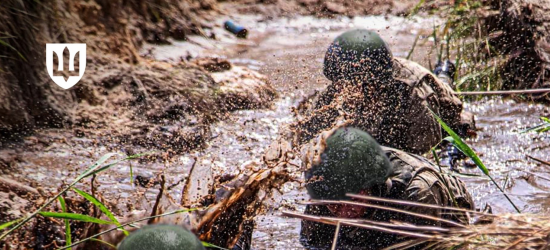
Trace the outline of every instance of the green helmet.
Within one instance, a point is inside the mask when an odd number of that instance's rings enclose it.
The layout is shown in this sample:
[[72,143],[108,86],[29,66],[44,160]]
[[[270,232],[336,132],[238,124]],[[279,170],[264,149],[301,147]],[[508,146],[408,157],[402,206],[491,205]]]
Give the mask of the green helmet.
[[344,33],[337,37],[329,47],[326,53],[324,63],[324,74],[330,81],[337,81],[343,79],[351,79],[357,76],[378,79],[386,79],[392,76],[392,54],[389,47],[376,32],[363,29],[355,29]]
[[146,226],[134,232],[124,239],[119,246],[117,250],[149,250],[153,249],[158,250],[203,250],[205,249],[199,239],[194,234],[180,226],[174,225],[165,225],[159,224],[157,225],[152,225]]
[[306,184],[306,188],[311,198],[315,199],[336,200],[347,199],[345,193],[358,193],[375,185],[383,185],[391,173],[392,169],[389,160],[380,146],[368,133],[356,128],[344,127],[336,130],[322,142],[318,142],[318,147],[314,151],[323,151],[315,153],[319,156],[318,160],[309,160],[312,166],[308,166],[305,172]]

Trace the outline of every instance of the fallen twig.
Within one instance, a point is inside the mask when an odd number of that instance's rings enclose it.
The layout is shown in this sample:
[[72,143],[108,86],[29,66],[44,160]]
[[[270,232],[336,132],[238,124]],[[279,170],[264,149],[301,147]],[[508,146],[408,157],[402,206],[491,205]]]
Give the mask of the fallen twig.
[[550,166],[550,162],[539,159],[529,155],[526,155],[528,158],[538,162],[545,165]]
[[535,89],[515,90],[509,90],[489,91],[471,91],[455,92],[455,94],[460,95],[503,95],[522,94],[526,94],[545,93],[550,92],[550,88],[542,88],[540,89]]

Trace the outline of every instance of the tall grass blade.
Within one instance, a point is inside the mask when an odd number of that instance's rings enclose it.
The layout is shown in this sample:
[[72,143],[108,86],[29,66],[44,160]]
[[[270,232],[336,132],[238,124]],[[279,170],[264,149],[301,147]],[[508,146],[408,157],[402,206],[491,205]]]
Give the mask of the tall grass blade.
[[11,233],[16,230],[22,226],[41,212],[45,208],[65,193],[81,180],[89,176],[109,168],[123,161],[137,158],[151,153],[152,152],[148,152],[148,153],[132,155],[116,161],[103,167],[100,167],[101,163],[105,162],[109,158],[116,154],[111,153],[104,156],[99,160],[95,163],[82,174],[78,177],[69,185],[56,195],[43,204],[42,206],[28,216],[23,219],[19,222],[12,228],[0,235],[0,241],[6,237]]
[[203,242],[201,242],[204,247],[213,248],[227,250],[226,248],[223,248],[213,244],[202,241]]
[[85,171],[82,174],[77,177],[75,181],[77,182],[82,179],[89,175],[102,166],[102,164],[110,158],[116,155],[120,155],[117,153],[109,153],[103,156]]
[[62,212],[64,213],[50,212],[40,212],[39,214],[45,217],[58,218],[73,220],[92,223],[109,225],[110,224],[114,224],[113,222],[99,219],[97,218],[81,214],[72,213],[68,213]]
[[3,230],[10,227],[12,225],[17,223],[23,219],[24,218],[19,218],[21,219],[18,219],[4,223],[0,225],[0,230]]
[[442,127],[451,137],[444,138],[451,142],[454,146],[471,159],[477,166],[491,181],[500,191],[514,208],[518,213],[522,213],[519,209],[513,202],[496,181],[492,177],[489,173],[489,171],[481,160],[477,155],[471,148],[471,147],[464,142],[438,115],[431,111],[433,115]]
[[91,167],[90,170],[92,170],[88,172],[82,177],[84,178],[97,174],[110,168],[118,164],[123,161],[139,158],[143,156],[149,155],[153,153],[154,152],[147,152],[145,153],[128,156],[127,157],[109,164],[99,167],[99,166],[92,169]]
[[408,18],[410,18],[415,15],[417,14],[421,7],[425,2],[425,0],[420,0],[419,3],[416,4],[410,12],[410,15],[409,13]]
[[1,39],[0,40],[0,45],[6,46],[8,48],[12,50],[18,54],[18,56],[26,62],[27,62],[27,59],[15,48],[8,43]]
[[410,60],[413,53],[415,49],[415,48],[417,45],[418,40],[420,36],[420,32],[416,37],[410,50],[407,56],[406,57],[407,60]]
[[99,239],[93,238],[91,239],[90,240],[90,241],[94,241],[99,242],[108,246],[116,250],[117,248],[116,246],[110,243]]
[[[65,233],[66,245],[68,246],[72,244],[72,240],[70,224],[70,220],[66,219],[65,218],[64,224],[65,222]],[[60,205],[63,213],[68,213],[67,208],[65,200],[61,195],[59,198]],[[69,250],[71,249],[70,247]]]
[[520,134],[531,132],[536,132],[540,133],[550,131],[550,119],[546,117],[540,117],[540,118],[543,122],[543,124],[540,124],[530,128],[528,128],[520,132]]
[[184,213],[198,210],[197,208],[194,208],[190,209],[182,209],[169,212],[153,216],[151,216],[125,223],[120,226],[115,227],[96,234],[89,237],[73,243],[72,245],[59,248],[59,250],[67,249],[74,246],[78,245],[89,240],[91,240],[108,233],[112,231],[122,229],[123,227],[131,225],[141,221],[149,220],[149,219],[161,217],[180,213]]
[[[92,203],[102,211],[115,225],[119,226],[121,225],[119,222],[109,209],[101,202],[91,195],[83,191],[76,188],[73,188],[73,190],[83,197],[85,198]],[[122,230],[127,237],[129,234],[126,230],[122,229]]]

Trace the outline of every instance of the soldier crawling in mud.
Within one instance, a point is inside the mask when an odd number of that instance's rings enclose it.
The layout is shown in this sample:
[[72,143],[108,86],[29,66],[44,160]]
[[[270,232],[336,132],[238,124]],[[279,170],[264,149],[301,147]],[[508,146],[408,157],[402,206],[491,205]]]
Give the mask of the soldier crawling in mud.
[[[394,58],[387,44],[373,31],[359,29],[346,32],[336,38],[326,52],[324,66],[324,75],[333,82],[321,93],[303,107],[298,122],[295,126],[297,143],[302,144],[308,141],[321,131],[332,127],[340,120],[350,121],[352,125],[366,131],[382,144],[413,153],[425,153],[442,140],[442,130],[431,111],[438,115],[453,129],[463,136],[469,128],[473,128],[473,119],[466,119],[468,113],[462,112],[462,103],[450,87],[449,82],[445,83],[442,79],[450,81],[453,77],[444,77],[440,79],[416,63],[400,58]],[[440,71],[442,76],[451,76],[455,72]]]
[[[357,128],[345,127],[338,127],[322,133],[305,147],[302,164],[305,171],[307,193],[314,199],[331,200],[349,200],[348,193],[367,195],[432,204],[442,206],[474,210],[474,203],[463,182],[453,176],[441,174],[434,165],[422,157],[391,148],[382,147],[367,133]],[[396,221],[427,226],[439,226],[439,222],[394,212],[351,205],[307,205],[305,213],[311,215],[386,222]],[[342,226],[339,231],[337,249],[381,249],[398,243],[406,239],[393,234],[347,226]],[[306,248],[319,249],[327,249],[332,247],[336,226],[303,220],[301,231],[301,242]],[[407,211],[463,223],[469,223],[465,213],[454,213],[437,209],[414,206],[397,206]],[[378,205],[388,206],[392,205],[382,203]]]
[[[366,194],[376,196],[446,206],[455,206],[467,209],[474,209],[474,204],[464,185],[459,179],[441,174],[434,165],[424,158],[409,153],[425,153],[441,141],[443,132],[433,113],[437,114],[456,131],[463,134],[473,125],[462,121],[462,104],[449,85],[453,72],[443,67],[440,74],[447,84],[416,63],[403,59],[393,58],[388,45],[374,32],[360,29],[343,33],[331,44],[325,56],[324,75],[333,82],[326,89],[303,107],[296,123],[291,126],[291,133],[284,135],[290,141],[276,143],[266,155],[266,160],[275,159],[276,151],[283,152],[285,147],[302,147],[303,166],[308,192],[313,199],[347,200],[346,193]],[[331,216],[387,222],[394,220],[420,225],[433,225],[437,223],[399,214],[353,206],[327,206],[307,205],[305,213],[317,216]],[[339,234],[338,249],[378,249],[392,245],[402,240],[399,236],[344,226]],[[317,249],[330,248],[335,230],[335,226],[308,221],[302,221],[301,242],[305,247]],[[407,207],[404,209],[465,223],[464,214],[449,215],[437,209]],[[379,143],[394,148],[380,148]]]

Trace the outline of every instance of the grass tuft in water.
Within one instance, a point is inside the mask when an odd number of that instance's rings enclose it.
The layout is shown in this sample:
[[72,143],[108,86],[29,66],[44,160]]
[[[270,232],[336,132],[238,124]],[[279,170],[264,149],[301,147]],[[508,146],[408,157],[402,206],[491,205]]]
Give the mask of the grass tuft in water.
[[490,174],[489,171],[479,157],[469,145],[467,144],[438,116],[432,111],[432,113],[438,122],[442,127],[450,136],[444,139],[450,142],[458,149],[472,160],[476,165],[491,181],[499,190],[505,197],[518,213],[521,213],[520,209],[517,207],[505,192],[500,186],[493,178]]
[[21,227],[39,214],[43,216],[50,217],[64,218],[71,219],[80,220],[78,219],[86,220],[90,220],[92,219],[81,217],[75,216],[76,214],[63,213],[43,212],[43,210],[68,191],[75,185],[79,182],[85,178],[101,172],[110,168],[124,161],[141,157],[150,153],[132,155],[113,162],[109,164],[103,165],[107,160],[114,156],[120,154],[114,153],[110,153],[103,156],[85,171],[80,175],[70,184],[66,187],[60,192],[52,198],[47,201],[39,208],[28,216],[23,218],[14,226],[2,234],[0,236],[0,240],[2,240],[10,234]]
[[540,133],[550,131],[550,119],[546,117],[540,117],[543,123],[533,127],[527,129],[519,133],[521,133],[535,132]]

